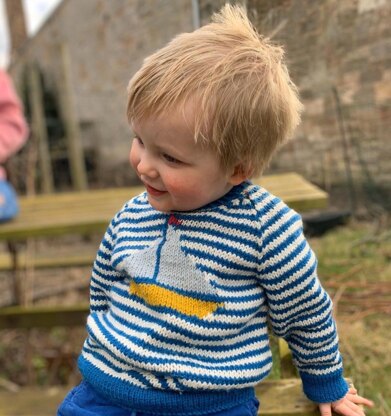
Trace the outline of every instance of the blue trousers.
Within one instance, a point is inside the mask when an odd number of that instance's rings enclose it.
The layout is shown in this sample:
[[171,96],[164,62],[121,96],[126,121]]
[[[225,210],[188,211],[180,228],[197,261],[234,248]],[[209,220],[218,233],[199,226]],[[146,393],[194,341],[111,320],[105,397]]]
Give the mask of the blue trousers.
[[17,199],[17,196],[12,186],[6,181],[0,179],[0,223],[7,221],[11,219],[17,215],[19,211]]
[[[87,382],[83,381],[80,384],[70,391],[58,409],[57,416],[159,416],[158,409],[156,409],[156,414],[152,414],[124,409],[110,403],[98,395]],[[244,404],[236,406],[233,408],[215,413],[206,413],[202,416],[256,416],[259,404],[258,399],[254,398]]]

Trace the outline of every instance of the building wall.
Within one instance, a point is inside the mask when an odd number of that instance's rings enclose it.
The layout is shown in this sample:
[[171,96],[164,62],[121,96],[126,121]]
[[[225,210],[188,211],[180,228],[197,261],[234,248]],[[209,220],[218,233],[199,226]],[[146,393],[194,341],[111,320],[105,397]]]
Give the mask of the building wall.
[[[390,138],[391,124],[391,24],[391,2],[386,0],[277,0],[247,0],[247,6],[252,14],[254,23],[262,33],[269,35],[278,43],[285,45],[291,76],[299,88],[305,107],[301,125],[294,140],[281,151],[270,167],[273,171],[296,170],[328,189],[335,185],[343,185],[347,183],[346,169],[350,167],[353,177],[353,184],[359,191],[376,196],[376,188],[391,189],[391,142]],[[344,141],[347,147],[344,153]]]
[[60,90],[62,81],[61,74],[61,43],[66,42],[71,60],[71,74],[77,114],[80,120],[84,148],[97,150],[100,182],[110,184],[129,182],[134,176],[129,166],[128,157],[131,136],[126,117],[126,87],[131,76],[140,66],[144,57],[162,46],[176,34],[193,29],[192,5],[191,0],[90,0],[86,1],[72,0],[64,0],[42,29],[26,46],[12,66],[11,70],[15,78],[21,79],[25,67],[28,62],[37,62],[45,77],[45,81],[55,90]]
[[[373,199],[378,203],[391,205],[391,141],[389,137],[391,129],[391,24],[391,1],[385,0],[243,0],[252,21],[261,34],[272,38],[276,43],[284,46],[288,65],[292,79],[298,87],[304,106],[302,121],[293,139],[274,158],[267,172],[296,171],[328,190],[353,187],[358,198]],[[210,14],[224,4],[224,0],[200,0],[202,23],[206,23]],[[349,171],[353,177],[349,186]]]
[[[301,124],[294,139],[278,154],[268,171],[297,171],[328,189],[332,186],[346,183],[346,160],[352,170],[355,182],[391,187],[390,143],[391,63],[391,1],[385,0],[243,0],[255,25],[261,33],[272,37],[275,42],[285,46],[291,75],[298,87],[305,106]],[[85,146],[99,149],[102,176],[110,183],[121,182],[129,173],[127,162],[129,135],[125,114],[127,81],[140,65],[144,57],[163,45],[177,33],[193,30],[192,0],[91,0],[87,1],[66,0],[27,47],[12,69],[17,74],[27,60],[36,58],[53,85],[59,82],[59,43],[65,40],[70,47],[73,83]],[[224,0],[199,0],[201,24],[208,22],[211,13],[224,4]],[[344,139],[347,145],[344,153]]]

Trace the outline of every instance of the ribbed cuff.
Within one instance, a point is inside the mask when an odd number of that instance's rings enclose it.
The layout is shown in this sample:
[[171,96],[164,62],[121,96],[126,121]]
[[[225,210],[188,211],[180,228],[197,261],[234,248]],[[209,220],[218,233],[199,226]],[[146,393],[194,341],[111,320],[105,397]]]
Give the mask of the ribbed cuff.
[[312,401],[318,403],[330,403],[341,399],[347,394],[349,387],[342,375],[342,371],[328,376],[316,376],[305,373],[300,373],[303,385],[303,389],[306,396]]

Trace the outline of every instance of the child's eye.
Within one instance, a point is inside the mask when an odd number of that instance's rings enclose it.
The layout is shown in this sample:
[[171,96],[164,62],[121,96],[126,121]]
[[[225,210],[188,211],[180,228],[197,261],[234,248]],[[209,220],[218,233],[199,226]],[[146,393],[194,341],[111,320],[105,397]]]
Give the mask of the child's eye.
[[137,142],[141,145],[143,145],[143,141],[138,137],[136,136],[135,135],[134,140],[139,141]]
[[177,164],[182,163],[179,160],[167,154],[163,154],[163,158],[168,162],[170,163]]

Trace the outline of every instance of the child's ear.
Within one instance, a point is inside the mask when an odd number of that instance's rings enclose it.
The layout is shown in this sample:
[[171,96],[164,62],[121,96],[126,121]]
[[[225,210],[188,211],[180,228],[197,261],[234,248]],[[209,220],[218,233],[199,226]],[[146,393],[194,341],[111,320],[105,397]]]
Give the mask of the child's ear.
[[234,186],[235,186],[241,183],[252,176],[252,169],[248,167],[243,166],[242,164],[239,164],[234,167],[232,175],[230,176],[229,183]]

